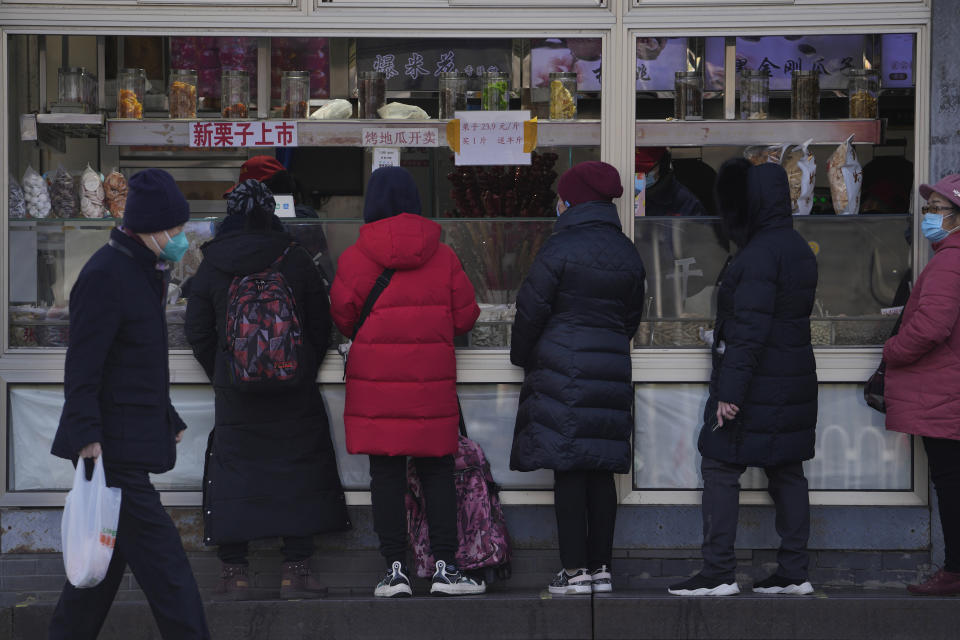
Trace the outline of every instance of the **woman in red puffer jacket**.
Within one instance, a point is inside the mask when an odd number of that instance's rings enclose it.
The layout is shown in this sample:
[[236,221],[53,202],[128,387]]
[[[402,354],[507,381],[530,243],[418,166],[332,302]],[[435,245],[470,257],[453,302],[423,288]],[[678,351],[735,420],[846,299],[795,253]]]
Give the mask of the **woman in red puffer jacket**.
[[930,473],[937,495],[945,549],[945,566],[922,584],[907,586],[910,592],[919,595],[960,595],[960,439],[960,398],[955,387],[960,376],[960,232],[960,174],[952,174],[933,185],[921,185],[919,194],[927,200],[922,226],[923,235],[932,242],[933,256],[918,278],[905,307],[899,332],[886,342],[883,352],[886,369],[885,397],[887,429],[921,436],[928,458]]
[[342,253],[331,292],[331,315],[343,335],[351,336],[374,282],[387,268],[396,270],[355,337],[346,365],[346,402],[344,414],[347,450],[353,454],[369,454],[374,525],[380,539],[380,550],[390,566],[374,593],[385,598],[412,594],[405,565],[407,534],[405,504],[407,456],[412,456],[424,489],[432,552],[438,561],[431,592],[455,595],[484,592],[485,585],[460,573],[454,565],[458,545],[453,453],[457,450],[459,417],[456,389],[456,362],[453,338],[470,330],[479,315],[474,290],[453,250],[440,242],[441,226],[420,216],[420,201],[416,185],[407,170],[391,166],[374,171],[367,188],[363,225],[357,243]]

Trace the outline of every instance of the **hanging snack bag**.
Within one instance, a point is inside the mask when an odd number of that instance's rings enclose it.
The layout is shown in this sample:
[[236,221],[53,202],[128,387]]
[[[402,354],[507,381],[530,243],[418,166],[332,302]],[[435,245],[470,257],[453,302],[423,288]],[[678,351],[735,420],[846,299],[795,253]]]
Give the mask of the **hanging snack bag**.
[[78,218],[78,202],[76,185],[72,176],[60,165],[55,173],[50,179],[50,195],[52,206],[52,216],[62,218]]
[[114,170],[105,178],[103,185],[105,202],[111,216],[115,218],[122,218],[125,207],[127,192],[127,182],[122,173]]
[[814,140],[810,139],[802,144],[794,147],[787,153],[782,165],[787,173],[790,190],[792,208],[794,215],[810,215],[813,204],[813,198],[816,176],[816,163],[813,153],[809,151],[809,146]]
[[859,212],[862,181],[862,168],[859,162],[852,142],[855,135],[851,135],[845,142],[841,143],[828,160],[828,175],[834,209],[836,215],[855,215]]
[[51,210],[51,202],[47,184],[43,177],[32,168],[33,167],[29,165],[23,176],[22,183],[28,215],[35,218],[45,218],[49,217]]
[[82,174],[80,180],[80,211],[84,218],[102,218],[107,214],[104,205],[104,188],[99,174],[92,169],[88,164]]
[[743,157],[750,161],[754,165],[760,165],[769,162],[780,164],[785,151],[789,146],[789,144],[777,144],[775,145],[755,145],[747,147],[743,153]]
[[13,175],[14,174],[8,174],[8,204],[9,216],[11,219],[18,218],[24,218],[28,217],[24,191]]

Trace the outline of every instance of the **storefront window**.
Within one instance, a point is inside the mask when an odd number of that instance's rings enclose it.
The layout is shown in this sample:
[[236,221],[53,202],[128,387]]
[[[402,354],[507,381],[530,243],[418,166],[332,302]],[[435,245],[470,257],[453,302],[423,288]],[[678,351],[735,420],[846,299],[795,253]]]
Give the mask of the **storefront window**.
[[[863,400],[860,386],[851,384],[820,384],[819,392],[816,456],[804,465],[811,490],[848,490],[913,491],[912,445],[910,436],[885,430],[883,415],[868,407]],[[697,440],[703,420],[703,412],[708,393],[705,384],[643,384],[636,387],[636,428],[634,440],[634,490],[690,490],[702,488]],[[741,479],[743,489],[762,490],[767,486],[762,468],[750,468]]]

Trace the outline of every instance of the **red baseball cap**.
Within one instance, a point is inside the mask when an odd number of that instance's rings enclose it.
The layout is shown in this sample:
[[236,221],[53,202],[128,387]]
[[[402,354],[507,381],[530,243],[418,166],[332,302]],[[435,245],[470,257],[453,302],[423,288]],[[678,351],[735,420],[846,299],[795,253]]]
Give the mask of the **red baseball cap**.
[[[286,170],[284,166],[273,157],[264,155],[258,155],[249,159],[242,164],[238,184],[250,179],[261,181],[269,178],[278,172]],[[226,197],[234,189],[236,185],[224,192],[223,197]]]
[[955,206],[960,207],[960,174],[951,174],[942,179],[934,185],[922,184],[919,188],[919,193],[925,200],[929,199],[930,195],[934,192],[938,193],[951,201]]
[[635,151],[635,171],[645,173],[658,164],[666,151],[666,147],[637,147]]

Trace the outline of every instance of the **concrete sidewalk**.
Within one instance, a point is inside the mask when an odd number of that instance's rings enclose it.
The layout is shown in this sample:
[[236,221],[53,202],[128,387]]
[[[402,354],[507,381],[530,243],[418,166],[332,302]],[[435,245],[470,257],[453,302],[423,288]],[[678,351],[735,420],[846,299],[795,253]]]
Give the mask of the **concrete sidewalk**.
[[[482,639],[608,640],[635,639],[731,639],[838,640],[954,639],[960,637],[960,599],[912,597],[901,591],[819,591],[804,597],[744,594],[726,598],[682,598],[651,591],[625,591],[593,597],[551,597],[547,592],[506,590],[479,596],[456,598],[417,597],[399,600],[381,600],[366,596],[334,596],[318,601],[283,602],[266,600],[241,603],[208,602],[207,613],[213,640],[334,640],[455,638],[459,640]],[[17,602],[7,593],[0,615],[0,640],[40,640],[46,637],[46,626],[55,606],[53,602],[32,600]],[[148,606],[142,601],[116,601],[101,635],[100,640],[160,640]]]

